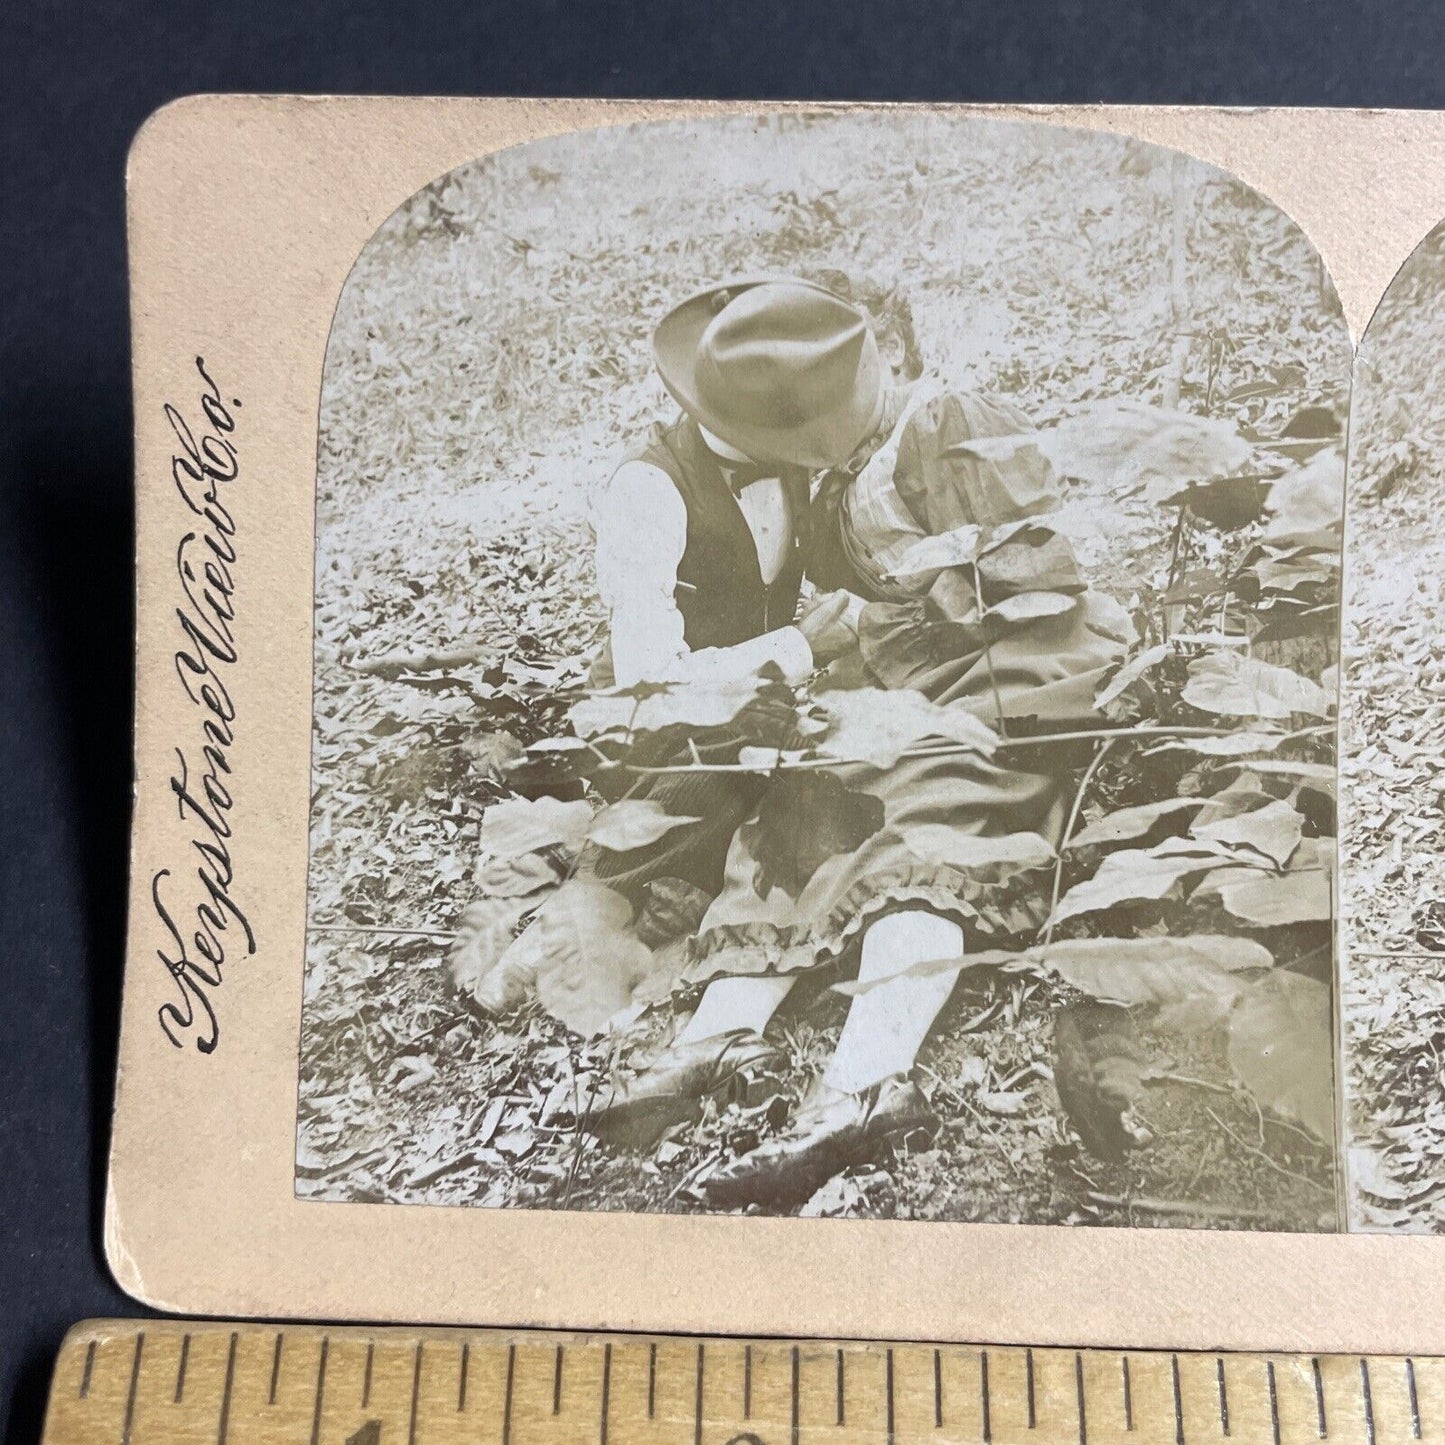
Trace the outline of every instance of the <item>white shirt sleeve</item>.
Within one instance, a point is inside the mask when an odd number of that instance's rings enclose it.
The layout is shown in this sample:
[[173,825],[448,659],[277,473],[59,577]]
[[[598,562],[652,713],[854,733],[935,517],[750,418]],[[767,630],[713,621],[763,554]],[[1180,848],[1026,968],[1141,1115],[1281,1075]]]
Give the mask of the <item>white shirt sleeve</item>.
[[618,685],[626,687],[641,681],[724,681],[754,674],[768,661],[775,662],[790,681],[800,681],[814,667],[810,645],[797,627],[783,627],[732,647],[689,651],[685,640],[683,618],[676,604],[677,569],[687,545],[687,506],[666,473],[645,461],[625,462],[592,502],[598,590],[610,618],[613,668]]

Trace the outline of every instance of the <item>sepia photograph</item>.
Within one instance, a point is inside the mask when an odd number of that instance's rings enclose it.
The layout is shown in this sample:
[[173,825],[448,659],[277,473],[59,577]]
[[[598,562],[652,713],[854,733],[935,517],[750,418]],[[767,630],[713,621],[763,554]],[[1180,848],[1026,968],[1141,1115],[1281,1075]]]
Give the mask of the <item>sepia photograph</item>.
[[1445,1022],[1445,705],[1444,544],[1439,525],[1439,463],[1445,435],[1445,227],[1425,238],[1388,289],[1361,342],[1356,362],[1348,487],[1348,537],[1343,638],[1341,910],[1345,945],[1341,1010],[1349,1112],[1350,1223],[1353,1228],[1413,1232],[1445,1231],[1445,1078],[1438,1053]]
[[[528,143],[440,176],[387,219],[358,257],[338,304],[325,357],[317,470],[310,862],[295,1165],[298,1198],[369,1203],[1325,1232],[1344,1227],[1336,1113],[1336,743],[1351,340],[1329,274],[1290,216],[1232,174],[1123,135],[906,110],[852,110],[618,126]],[[1372,820],[1345,853],[1377,944],[1428,953],[1445,928],[1416,858],[1439,815],[1430,754],[1433,609],[1401,579],[1431,573],[1428,495],[1410,481],[1430,446],[1430,354],[1413,361],[1380,343],[1389,410],[1368,506],[1353,522],[1346,734],[1354,814]],[[1355,1049],[1351,1100],[1419,1098],[1392,1074],[1445,991],[1438,965],[1409,1011],[1385,967],[1367,988],[1357,958],[1345,1029],[1398,1037]]]

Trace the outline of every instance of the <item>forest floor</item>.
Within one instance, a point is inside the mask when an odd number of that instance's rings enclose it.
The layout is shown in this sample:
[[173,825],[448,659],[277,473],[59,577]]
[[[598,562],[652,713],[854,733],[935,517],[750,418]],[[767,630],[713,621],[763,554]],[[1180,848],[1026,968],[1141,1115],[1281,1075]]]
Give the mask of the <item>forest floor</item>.
[[[607,1209],[696,1210],[687,1182],[724,1137],[732,1148],[758,1121],[712,1115],[645,1156],[610,1156],[566,1118],[583,1074],[607,1069],[607,1043],[582,1043],[535,1007],[488,1020],[463,1007],[449,985],[444,952],[478,864],[481,813],[505,792],[466,746],[480,719],[476,679],[420,687],[357,672],[355,661],[381,653],[495,646],[495,664],[537,700],[518,732],[549,725],[547,688],[578,679],[604,628],[592,580],[586,494],[651,421],[671,413],[647,360],[648,327],[673,299],[729,273],[836,268],[906,288],[926,363],[954,384],[1005,393],[1041,422],[1100,397],[1160,401],[1174,333],[1169,310],[1170,163],[1119,140],[984,127],[962,140],[919,115],[890,136],[841,120],[740,125],[706,135],[689,126],[656,140],[619,206],[616,175],[630,163],[619,134],[537,145],[455,173],[399,210],[363,253],[339,308],[328,354],[319,467],[312,863],[298,1127],[297,1192],[324,1199]],[[1072,1138],[1049,1077],[1053,1013],[1070,995],[1061,984],[966,975],[920,1058],[920,1075],[945,1126],[931,1143],[834,1178],[805,1208],[811,1214],[1288,1229],[1334,1228],[1332,1151],[1263,1116],[1230,1080],[1222,1027],[1188,1041],[1145,1038],[1158,1064],[1213,1088],[1166,1084],[1154,1091],[1154,1146],[1124,1165],[1099,1165]],[[1182,405],[1274,432],[1300,407],[1341,401],[1349,382],[1348,344],[1309,247],[1287,221],[1228,178],[1189,168],[1189,289],[1199,323],[1186,362]],[[1079,549],[1085,570],[1127,608],[1166,571],[1171,519],[1137,497],[1077,487],[1069,500],[1096,522]],[[799,989],[773,1027],[795,1061],[784,1091],[795,1102],[824,1063],[847,1006],[836,992]],[[1139,782],[1106,767],[1098,785],[1120,803]]]
[[1347,964],[1341,989],[1351,1130],[1351,1219],[1370,1228],[1445,1231],[1445,847],[1445,542],[1439,512],[1445,450],[1445,239],[1436,234],[1415,253],[1383,302],[1360,350],[1350,471],[1342,719],[1342,914]]

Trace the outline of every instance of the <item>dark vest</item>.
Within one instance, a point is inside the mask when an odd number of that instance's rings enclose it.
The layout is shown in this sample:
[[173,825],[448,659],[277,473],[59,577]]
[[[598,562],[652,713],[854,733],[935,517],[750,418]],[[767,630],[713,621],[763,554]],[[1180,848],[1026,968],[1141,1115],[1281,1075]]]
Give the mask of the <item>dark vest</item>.
[[808,510],[809,473],[798,467],[779,472],[788,493],[794,534],[791,553],[771,586],[762,581],[755,541],[716,456],[707,447],[695,421],[685,415],[671,425],[654,425],[645,446],[629,460],[642,460],[664,471],[677,487],[687,510],[687,543],[677,570],[676,604],[684,620],[684,637],[691,650],[735,645],[780,627],[793,624],[804,568],[803,542]]

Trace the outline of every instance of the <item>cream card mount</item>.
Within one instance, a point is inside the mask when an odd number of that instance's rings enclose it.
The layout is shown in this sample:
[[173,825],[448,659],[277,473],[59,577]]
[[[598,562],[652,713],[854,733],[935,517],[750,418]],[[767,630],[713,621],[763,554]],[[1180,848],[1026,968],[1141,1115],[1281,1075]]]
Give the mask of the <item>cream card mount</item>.
[[1445,992],[1433,448],[1445,434],[1434,361],[1445,304],[1445,121],[1424,113],[197,97],[155,115],[135,142],[128,173],[137,422],[137,774],[128,965],[106,1237],[116,1277],[141,1299],[191,1313],[1171,1346],[1440,1351],[1445,1103],[1432,1052]]

